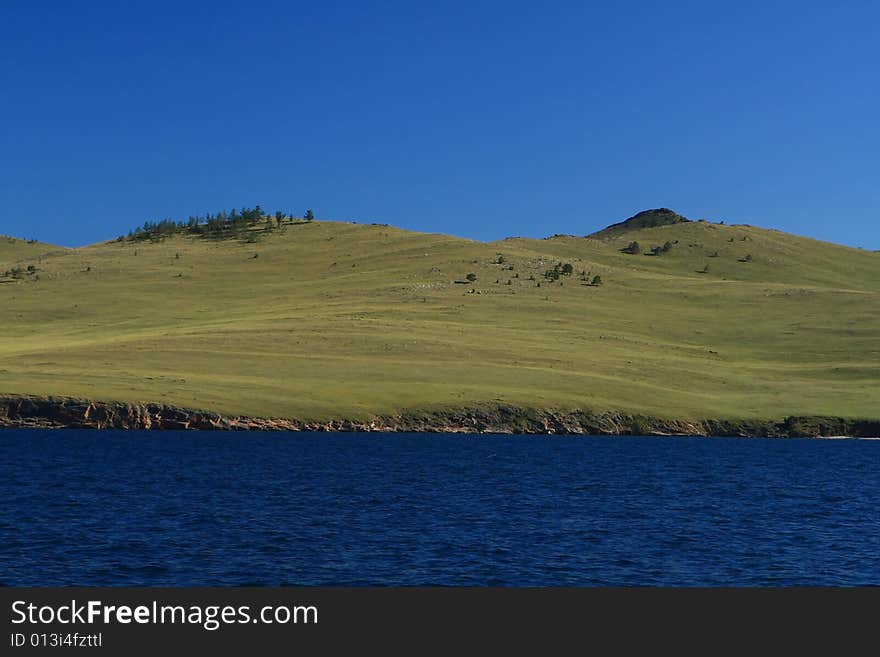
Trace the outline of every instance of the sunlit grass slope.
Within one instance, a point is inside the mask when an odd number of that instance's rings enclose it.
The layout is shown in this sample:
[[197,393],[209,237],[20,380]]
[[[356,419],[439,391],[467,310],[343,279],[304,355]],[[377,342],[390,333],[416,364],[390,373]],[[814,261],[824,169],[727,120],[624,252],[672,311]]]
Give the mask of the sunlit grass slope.
[[[37,257],[45,253],[63,251],[63,248],[31,240],[24,240],[4,235],[0,235],[0,274],[11,268],[16,266],[26,259]],[[25,268],[30,261],[24,264]]]
[[[554,409],[620,410],[671,418],[777,418],[787,415],[880,416],[880,255],[757,228],[690,222],[624,232],[606,240],[562,236],[545,240],[510,239],[489,244],[441,235],[413,233],[387,226],[318,222],[284,226],[254,243],[176,236],[157,242],[111,242],[39,256],[50,248],[0,242],[0,275],[11,261],[34,265],[35,272],[0,284],[0,394],[58,395],[100,400],[155,401],[225,413],[306,419],[357,418],[403,410],[469,406],[499,402]],[[644,251],[671,241],[672,249],[657,256],[624,254],[619,250],[635,239]],[[543,275],[557,263],[571,263],[574,273],[551,283]],[[600,286],[584,284],[584,271],[603,280]],[[462,284],[470,272],[477,281]]]

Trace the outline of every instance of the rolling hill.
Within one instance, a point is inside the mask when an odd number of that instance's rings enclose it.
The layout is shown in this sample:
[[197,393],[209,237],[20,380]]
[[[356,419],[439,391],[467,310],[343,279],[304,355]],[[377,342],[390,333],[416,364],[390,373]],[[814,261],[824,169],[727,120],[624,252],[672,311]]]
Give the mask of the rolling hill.
[[[677,420],[779,421],[788,416],[880,417],[880,254],[748,226],[688,221],[666,210],[632,219],[588,237],[558,236],[542,240],[514,238],[488,243],[385,226],[332,222],[289,222],[270,231],[258,222],[248,228],[247,238],[209,239],[184,232],[151,241],[122,239],[74,249],[0,240],[0,271],[17,267],[17,276],[0,276],[0,396],[157,403],[236,416],[324,421],[336,418],[368,419],[380,415],[501,407],[623,414]],[[634,241],[640,244],[639,254],[623,252]]]
[[24,240],[9,236],[4,235],[0,235],[0,275],[7,269],[5,268],[14,266],[16,262],[29,258],[34,258],[46,253],[62,251],[67,250],[62,247],[56,247],[52,245],[32,240]]

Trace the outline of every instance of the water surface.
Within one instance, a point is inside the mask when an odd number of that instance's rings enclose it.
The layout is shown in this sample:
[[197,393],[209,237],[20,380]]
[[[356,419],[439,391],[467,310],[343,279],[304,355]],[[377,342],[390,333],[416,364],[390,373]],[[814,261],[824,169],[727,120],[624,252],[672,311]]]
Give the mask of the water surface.
[[290,434],[0,430],[0,584],[14,585],[880,585],[880,441],[605,437],[450,436],[406,434]]

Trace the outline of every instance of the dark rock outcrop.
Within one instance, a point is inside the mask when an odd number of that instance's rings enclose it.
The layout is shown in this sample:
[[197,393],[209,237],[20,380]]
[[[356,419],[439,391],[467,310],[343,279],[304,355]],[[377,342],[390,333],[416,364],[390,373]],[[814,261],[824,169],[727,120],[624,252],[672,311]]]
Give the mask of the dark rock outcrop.
[[687,218],[667,208],[658,208],[642,211],[623,221],[609,226],[588,236],[594,239],[608,239],[617,237],[630,231],[688,222]]
[[783,420],[677,420],[611,412],[593,412],[584,410],[562,411],[524,408],[506,405],[477,406],[458,409],[404,413],[374,417],[368,420],[342,419],[323,421],[232,416],[153,403],[100,402],[62,398],[9,397],[0,399],[0,428],[71,428],[149,430],[307,431],[551,434],[582,434],[772,437],[829,436],[880,437],[880,420],[857,420],[829,417],[790,417]]

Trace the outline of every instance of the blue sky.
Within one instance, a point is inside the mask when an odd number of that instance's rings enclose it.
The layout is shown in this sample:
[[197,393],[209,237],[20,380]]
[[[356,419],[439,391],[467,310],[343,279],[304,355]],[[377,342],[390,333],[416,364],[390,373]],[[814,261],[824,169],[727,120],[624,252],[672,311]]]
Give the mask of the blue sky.
[[480,2],[140,2],[44,2],[5,0],[0,27],[0,232],[75,246],[111,238],[149,219],[176,218],[247,204],[302,213],[311,207],[319,218],[384,223],[487,240],[513,235],[585,234],[646,208],[668,206],[690,217],[764,226],[866,248],[880,249],[880,88],[880,6],[872,2]]

